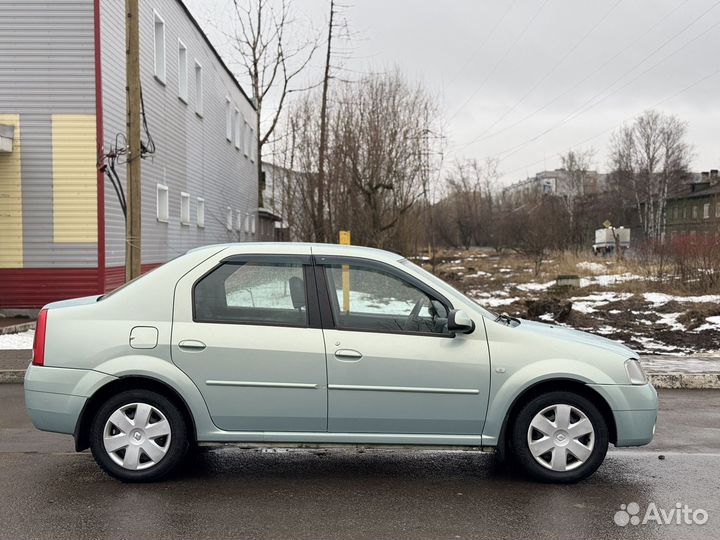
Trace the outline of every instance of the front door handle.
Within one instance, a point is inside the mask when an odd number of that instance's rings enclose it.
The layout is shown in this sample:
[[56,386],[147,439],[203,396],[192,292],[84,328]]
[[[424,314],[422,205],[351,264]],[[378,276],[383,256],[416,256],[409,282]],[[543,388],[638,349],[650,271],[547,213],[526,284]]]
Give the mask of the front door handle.
[[178,343],[179,348],[186,351],[191,352],[198,352],[204,350],[206,347],[205,343],[197,340],[183,340]]
[[356,350],[348,349],[340,349],[335,352],[335,357],[341,360],[352,361],[356,361],[362,359],[362,354]]

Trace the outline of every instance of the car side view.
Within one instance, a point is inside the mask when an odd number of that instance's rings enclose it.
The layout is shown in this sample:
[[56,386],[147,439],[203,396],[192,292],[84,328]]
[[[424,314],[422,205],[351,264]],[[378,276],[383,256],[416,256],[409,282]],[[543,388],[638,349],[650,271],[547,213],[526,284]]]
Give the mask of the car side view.
[[530,476],[545,482],[573,483],[593,473],[602,464],[610,442],[618,447],[643,445],[652,441],[657,414],[657,394],[645,377],[635,352],[607,339],[570,329],[493,314],[435,276],[398,255],[375,249],[321,244],[245,243],[209,246],[191,251],[108,294],[52,303],[41,310],[36,329],[33,360],[25,377],[25,403],[37,429],[74,435],[76,451],[90,448],[98,464],[109,474],[124,481],[151,481],[166,475],[198,444],[240,443],[263,446],[326,445],[491,448],[516,461]]

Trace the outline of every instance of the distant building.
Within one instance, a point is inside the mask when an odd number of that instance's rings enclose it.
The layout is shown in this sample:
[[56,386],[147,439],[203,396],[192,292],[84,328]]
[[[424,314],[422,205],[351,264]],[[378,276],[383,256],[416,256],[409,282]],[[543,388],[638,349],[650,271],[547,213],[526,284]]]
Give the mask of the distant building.
[[[564,196],[571,194],[574,190],[569,172],[564,169],[558,169],[551,171],[541,171],[530,177],[510,185],[503,190],[504,195],[511,197],[520,197],[541,194]],[[582,195],[589,195],[604,192],[607,188],[607,175],[593,171],[588,171],[580,190]]]
[[[103,292],[124,282],[125,223],[119,199],[109,178],[97,166],[109,163],[98,157],[125,144],[125,15],[123,2],[107,0],[70,0],[62,2],[24,2],[0,0],[0,308],[35,308],[53,300]],[[256,113],[254,106],[181,0],[143,0],[140,4],[141,81],[148,127],[157,151],[142,161],[142,269],[150,269],[196,246],[218,242],[274,239],[274,218],[257,208]],[[123,187],[126,166],[121,158],[116,169]]]
[[718,175],[718,170],[714,169],[700,174],[699,180],[688,185],[685,191],[668,199],[665,213],[666,229],[666,236],[671,238],[683,235],[720,235],[720,179]]

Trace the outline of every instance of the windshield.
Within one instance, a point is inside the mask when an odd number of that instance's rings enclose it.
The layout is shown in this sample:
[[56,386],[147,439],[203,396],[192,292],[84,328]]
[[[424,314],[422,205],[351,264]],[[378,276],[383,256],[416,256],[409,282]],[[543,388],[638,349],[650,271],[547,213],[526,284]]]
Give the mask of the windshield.
[[474,299],[433,274],[420,266],[411,262],[407,259],[401,259],[399,262],[403,265],[419,272],[429,281],[439,287],[447,287],[468,299],[481,308],[485,316],[495,319],[497,315],[487,309]]

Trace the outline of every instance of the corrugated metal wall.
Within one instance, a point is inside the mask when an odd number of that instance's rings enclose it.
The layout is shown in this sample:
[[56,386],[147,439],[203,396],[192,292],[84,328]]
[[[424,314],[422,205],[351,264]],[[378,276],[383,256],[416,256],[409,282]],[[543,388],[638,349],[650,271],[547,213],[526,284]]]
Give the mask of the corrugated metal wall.
[[[94,118],[95,110],[94,87],[93,0],[22,0],[0,0],[0,114],[18,114],[20,119],[22,196],[21,205],[23,228],[23,268],[71,267],[93,267],[97,265],[96,238],[91,238],[85,233],[80,239],[73,235],[72,227],[64,229],[68,234],[58,242],[54,241],[54,208],[62,211],[64,201],[54,204],[53,145],[53,115],[85,115]],[[76,169],[84,166],[84,155],[63,162],[66,177],[58,179],[60,188],[74,189],[68,185]],[[78,125],[78,132],[71,127],[65,130],[65,136],[72,138],[77,132],[83,142],[88,138],[84,126]],[[94,146],[89,149],[92,157],[95,153]],[[94,213],[94,206],[84,209]],[[86,222],[76,227],[86,229]]]
[[[94,42],[93,0],[0,0],[0,118],[16,117],[19,122],[13,155],[0,155],[0,228],[9,234],[0,238],[0,307],[13,306],[92,291],[96,287],[97,245],[96,225],[95,183],[77,180],[94,170],[95,145]],[[62,136],[62,144],[53,147],[53,131]],[[84,217],[77,222],[70,216],[79,209]],[[19,168],[6,166],[11,160],[20,164]]]
[[[141,77],[148,124],[157,148],[156,154],[142,162],[142,254],[143,264],[164,262],[195,246],[212,243],[254,239],[257,234],[244,233],[244,216],[256,210],[257,177],[254,163],[244,155],[242,143],[239,149],[226,140],[225,101],[227,95],[247,121],[253,125],[255,112],[176,0],[142,0],[141,5]],[[124,83],[125,73],[124,40],[124,3],[118,0],[101,0],[101,15],[104,140],[106,150],[114,143],[116,133],[125,133],[125,102]],[[111,184],[106,181],[105,194],[107,267],[124,265],[124,220]],[[165,21],[166,80],[164,84],[154,77],[154,11]],[[188,103],[178,97],[178,39],[187,47]],[[169,194],[169,219],[167,223],[157,221],[156,213],[156,187],[158,183],[167,185]],[[195,60],[202,64],[203,86],[203,116],[196,115]],[[181,191],[190,194],[190,225],[180,224]],[[197,197],[205,198],[205,228],[196,226]],[[232,232],[226,229],[227,207],[232,209],[234,220]],[[237,230],[237,215],[242,215],[242,231]],[[124,183],[124,168],[120,172]]]

